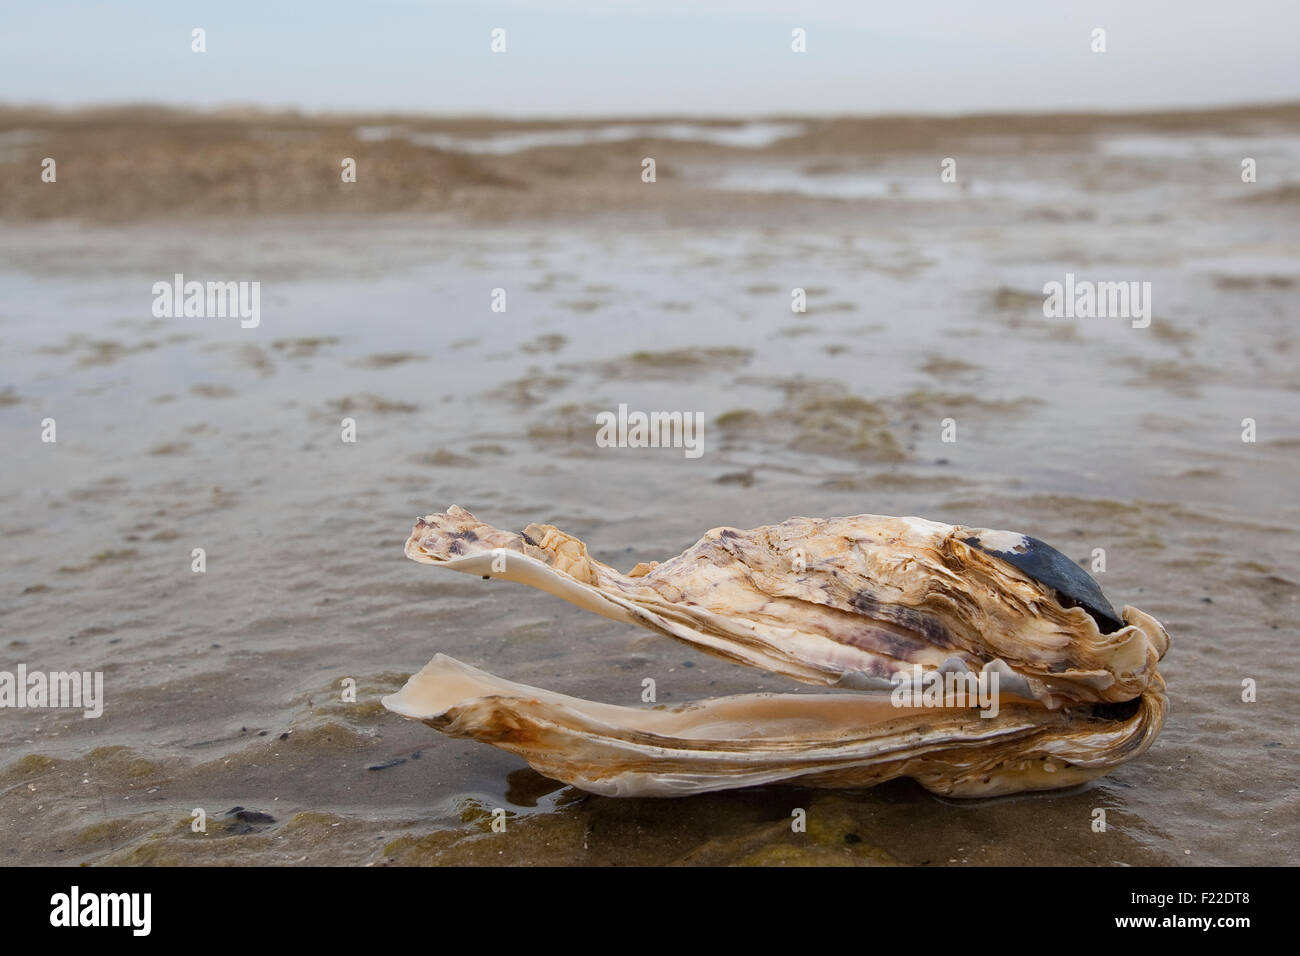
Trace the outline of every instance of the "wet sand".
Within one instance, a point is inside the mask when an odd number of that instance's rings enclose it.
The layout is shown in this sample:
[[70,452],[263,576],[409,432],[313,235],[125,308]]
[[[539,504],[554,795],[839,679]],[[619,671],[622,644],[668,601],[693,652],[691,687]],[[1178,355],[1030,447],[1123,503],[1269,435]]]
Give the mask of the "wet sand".
[[[9,863],[1151,864],[1295,863],[1300,836],[1293,625],[1300,516],[1294,481],[1300,426],[1295,375],[1300,108],[1145,116],[773,121],[806,126],[783,138],[735,124],[638,119],[629,139],[586,124],[225,116],[0,113],[0,431],[6,452],[0,496],[0,668],[104,671],[104,716],[25,708],[0,712],[0,858]],[[726,693],[806,687],[721,662],[513,585],[439,573],[404,560],[400,550],[415,516],[456,503],[501,528],[548,521],[585,539],[600,560],[622,568],[676,554],[713,526],[753,527],[796,515],[901,514],[1030,533],[1082,561],[1106,549],[1105,593],[1161,618],[1174,640],[1163,665],[1172,713],[1150,752],[1083,789],[978,802],[939,800],[909,782],[838,794],[779,787],[671,801],[600,799],[548,781],[511,756],[395,717],[377,702],[439,651],[512,679],[579,696],[634,705],[648,676],[668,704]],[[1045,319],[1041,286],[1066,274],[1153,283],[1150,327],[1110,318]],[[703,412],[706,450],[597,448],[594,414],[618,406]],[[261,283],[261,320],[152,317],[151,285],[174,275]],[[338,156],[360,152],[357,191],[338,183]],[[58,184],[38,182],[42,155],[60,156]],[[938,183],[942,157],[958,158],[959,184]],[[1241,157],[1258,159],[1259,182],[1240,182]],[[795,807],[808,810],[809,833],[789,832]],[[658,182],[639,179],[645,155],[658,159]],[[807,313],[790,312],[793,287],[807,290]],[[357,443],[340,441],[341,418],[357,421]],[[57,443],[40,442],[42,419],[57,420]],[[192,809],[207,811],[207,834],[191,832]],[[506,833],[491,832],[492,809],[508,811]],[[1241,702],[1242,679],[1258,682],[1258,701]],[[940,441],[943,419],[956,419],[957,443]],[[191,572],[192,549],[206,549],[207,572]],[[507,289],[507,312],[490,310],[494,288]],[[1258,441],[1241,442],[1245,417],[1257,420]],[[344,678],[356,680],[357,703],[340,699]],[[1091,831],[1098,806],[1111,827]]]

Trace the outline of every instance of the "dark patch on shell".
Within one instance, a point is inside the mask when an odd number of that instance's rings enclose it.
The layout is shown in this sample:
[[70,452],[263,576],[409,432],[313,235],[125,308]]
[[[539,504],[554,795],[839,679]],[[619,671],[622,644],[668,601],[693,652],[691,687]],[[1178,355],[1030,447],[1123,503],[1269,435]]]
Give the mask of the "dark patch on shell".
[[1055,592],[1058,602],[1064,607],[1080,606],[1094,619],[1102,633],[1111,633],[1125,626],[1124,621],[1115,611],[1094,579],[1074,562],[1060,552],[1041,541],[1026,535],[1022,535],[1025,546],[1013,551],[997,551],[983,546],[977,536],[961,539],[968,545],[1012,565],[1034,580]]

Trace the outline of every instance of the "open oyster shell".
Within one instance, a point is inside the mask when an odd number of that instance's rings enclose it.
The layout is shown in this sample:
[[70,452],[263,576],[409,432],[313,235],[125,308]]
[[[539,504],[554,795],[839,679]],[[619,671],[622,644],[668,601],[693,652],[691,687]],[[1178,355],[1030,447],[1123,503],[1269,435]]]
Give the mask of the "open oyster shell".
[[[874,515],[827,519],[796,518],[750,531],[714,528],[689,550],[663,563],[641,564],[625,575],[590,557],[583,542],[549,525],[530,525],[523,533],[501,532],[454,506],[447,513],[418,519],[405,548],[413,561],[529,584],[604,616],[649,628],[715,655],[830,688],[832,693],[732,695],[675,707],[626,707],[590,702],[506,681],[439,654],[384,705],[454,736],[471,737],[519,754],[541,773],[594,792],[611,795],[676,795],[782,781],[818,786],[859,787],[907,775],[936,793],[977,796],[1069,786],[1099,775],[1146,750],[1163,724],[1167,698],[1156,666],[1169,644],[1161,623],[1134,607],[1115,612],[1091,578],[1058,552],[1024,535]],[[916,670],[969,677],[997,673],[997,706],[978,709],[971,700],[899,698],[899,674]]]

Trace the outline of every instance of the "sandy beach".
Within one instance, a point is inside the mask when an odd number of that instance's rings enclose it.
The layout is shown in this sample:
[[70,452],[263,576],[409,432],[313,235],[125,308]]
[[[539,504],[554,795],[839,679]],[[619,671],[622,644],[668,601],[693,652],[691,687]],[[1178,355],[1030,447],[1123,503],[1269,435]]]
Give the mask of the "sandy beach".
[[[0,615],[1,667],[104,673],[104,714],[13,708],[0,720],[0,861],[9,864],[474,864],[1193,865],[1300,863],[1300,701],[1291,691],[1300,557],[1298,319],[1300,284],[1300,104],[1170,113],[724,120],[654,117],[537,121],[130,108],[70,111],[0,108]],[[1149,753],[1075,790],[974,801],[939,799],[908,780],[842,793],[776,786],[676,800],[620,800],[589,795],[542,777],[517,758],[389,714],[378,702],[439,651],[507,678],[590,699],[637,705],[643,678],[655,678],[661,703],[802,685],[725,663],[509,583],[438,573],[402,558],[414,517],[458,504],[502,529],[549,522],[585,539],[600,560],[620,568],[676,555],[714,526],[755,527],[798,515],[901,514],[1032,534],[1086,565],[1104,548],[1106,595],[1154,614],[1168,629],[1169,720]],[[701,412],[704,452],[598,447],[596,414],[620,406]],[[260,284],[258,321],[157,315],[153,287],[174,277]],[[1045,317],[1043,288],[1067,279],[1150,283],[1148,317]],[[808,810],[807,837],[790,833],[791,809]],[[41,182],[42,158],[57,160],[57,181]],[[1257,162],[1257,181],[1242,182],[1242,158]]]

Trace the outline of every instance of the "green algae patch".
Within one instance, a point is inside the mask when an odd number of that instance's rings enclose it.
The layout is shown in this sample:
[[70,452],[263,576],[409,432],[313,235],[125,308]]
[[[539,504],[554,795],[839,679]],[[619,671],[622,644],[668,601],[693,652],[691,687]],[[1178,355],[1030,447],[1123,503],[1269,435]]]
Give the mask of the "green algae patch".
[[128,752],[129,748],[123,745],[108,745],[95,748],[86,754],[86,759],[92,763],[111,760],[116,758]]
[[821,847],[805,847],[788,844],[780,844],[758,850],[735,861],[733,866],[796,866],[839,866],[844,867],[867,866],[895,866],[899,863],[884,851],[874,848],[867,854],[855,849],[839,851]]
[[153,781],[166,776],[167,772],[162,763],[142,757],[137,750],[121,745],[97,747],[85,755],[84,761],[92,768],[95,773],[111,777],[134,784],[144,781]]
[[0,773],[0,783],[7,784],[16,782],[51,771],[65,764],[67,762],[41,754],[28,754],[3,769]]
[[995,308],[1002,310],[1018,310],[1032,308],[1042,308],[1045,296],[1041,293],[1028,292],[1005,286],[996,289],[992,296],[992,303]]
[[[495,813],[496,808],[489,807],[480,801],[473,798],[468,798],[461,803],[458,809],[458,817],[461,822],[479,832],[492,832],[492,826],[494,821],[503,815]],[[506,810],[503,816],[507,822],[519,816],[514,811]]]
[[863,819],[863,808],[842,797],[813,797],[806,805],[803,830],[795,830],[795,816],[755,824],[707,841],[677,862],[686,865],[745,866],[897,866],[900,861],[871,841],[872,825],[869,819]]
[[761,424],[762,418],[757,412],[747,409],[734,409],[719,415],[715,420],[715,425],[725,430],[732,430]]
[[492,832],[490,818],[468,828],[434,831],[426,834],[402,836],[384,845],[378,862],[387,865],[417,866],[440,865],[559,866],[590,862],[598,863],[611,862],[607,859],[589,860],[584,847],[587,826],[578,816],[566,813],[551,813],[519,818],[507,817],[506,831]]
[[[344,687],[340,678],[327,687],[316,690],[308,698],[309,712],[316,717],[330,718],[337,724],[344,722],[366,725],[373,725],[388,714],[380,699],[399,690],[411,676],[407,672],[385,671],[378,673],[353,677],[355,681],[355,701],[343,700]],[[294,728],[294,735],[300,734],[301,730]]]
[[125,774],[128,778],[136,780],[155,777],[163,773],[162,768],[153,762],[143,758],[138,758],[129,762],[125,768]]
[[438,856],[461,837],[451,831],[438,831],[417,837],[406,835],[384,844],[381,853],[387,863],[402,865],[425,865],[436,861]]
[[69,848],[84,851],[100,849],[110,849],[134,839],[149,831],[153,827],[149,822],[119,819],[99,822],[84,827],[75,833],[68,842]]

